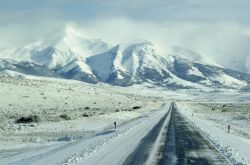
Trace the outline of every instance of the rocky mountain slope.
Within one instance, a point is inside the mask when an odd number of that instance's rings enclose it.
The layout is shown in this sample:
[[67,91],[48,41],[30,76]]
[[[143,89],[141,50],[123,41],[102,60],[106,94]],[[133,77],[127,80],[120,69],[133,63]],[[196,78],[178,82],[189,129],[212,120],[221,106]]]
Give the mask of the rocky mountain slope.
[[59,77],[70,79],[74,79],[90,83],[95,83],[102,82],[120,86],[128,86],[134,84],[148,83],[171,88],[199,88],[203,86],[217,88],[236,88],[238,89],[246,87],[250,82],[250,75],[210,64],[203,61],[195,61],[182,58],[180,48],[178,48],[178,55],[164,54],[158,54],[153,44],[148,42],[131,44],[119,44],[114,46],[98,39],[87,39],[79,33],[71,29],[66,29],[64,36],[52,41],[41,41],[30,44],[23,47],[15,49],[7,54],[1,55],[0,66],[0,71],[10,70],[21,73],[40,76]]

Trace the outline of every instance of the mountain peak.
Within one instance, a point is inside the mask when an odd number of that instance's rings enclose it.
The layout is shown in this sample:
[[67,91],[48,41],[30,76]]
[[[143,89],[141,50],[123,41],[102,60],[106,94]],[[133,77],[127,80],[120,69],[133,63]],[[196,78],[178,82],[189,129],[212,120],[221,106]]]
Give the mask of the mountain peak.
[[98,54],[105,52],[109,50],[111,46],[107,43],[98,39],[89,39],[85,38],[82,34],[73,28],[67,26],[62,33],[59,32],[47,40],[43,39],[37,40],[37,41],[20,48],[16,49],[12,52],[5,56],[6,59],[14,59],[17,61],[26,61],[34,63],[39,65],[43,65],[51,69],[58,69],[77,59],[83,61],[88,57],[93,55]]
[[[176,51],[167,57],[157,51],[157,46],[149,42],[131,43],[122,43],[113,47],[99,39],[87,39],[82,33],[71,27],[66,27],[60,37],[51,37],[46,43],[46,40],[38,40],[38,41],[15,50],[15,53],[10,53],[7,59],[11,59],[18,62],[4,61],[0,61],[0,71],[9,69],[23,73],[29,73],[34,74],[30,70],[34,69],[50,75],[56,74],[66,78],[70,78],[93,83],[99,82],[104,82],[115,85],[127,86],[135,83],[139,84],[145,82],[163,86],[176,88],[183,87],[187,88],[200,86],[236,88],[240,88],[250,83],[250,75],[242,73],[216,66],[204,61],[200,54],[184,48],[175,48]],[[35,65],[23,65],[22,61],[26,61]],[[191,56],[194,54],[195,60],[190,60],[187,56]]]
[[128,84],[137,82],[148,81],[150,78],[147,76],[151,75],[154,81],[158,80],[162,81],[162,78],[168,77],[169,75],[166,70],[166,66],[167,62],[165,61],[163,62],[155,53],[153,44],[146,42],[148,43],[128,44],[119,44],[114,47],[108,52],[91,57],[87,59],[88,64],[90,65],[93,70],[101,80],[105,82],[111,82],[115,84],[120,85]]
[[64,35],[67,36],[73,36],[75,37],[88,38],[85,36],[74,28],[70,26],[66,26],[64,30]]

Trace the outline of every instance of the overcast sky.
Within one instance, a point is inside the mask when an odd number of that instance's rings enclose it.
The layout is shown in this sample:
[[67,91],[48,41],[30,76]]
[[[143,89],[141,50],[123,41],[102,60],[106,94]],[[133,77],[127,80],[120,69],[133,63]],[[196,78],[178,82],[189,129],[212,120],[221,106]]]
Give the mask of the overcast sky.
[[142,41],[146,40],[154,43],[163,49],[172,46],[178,46],[193,50],[207,58],[211,59],[224,66],[247,72],[250,72],[250,0],[122,0],[124,1],[116,0],[0,0],[0,47],[14,46],[35,41],[40,38],[49,38],[53,34],[59,33],[64,31],[65,27],[72,26],[80,31],[90,38],[99,38],[112,43]]

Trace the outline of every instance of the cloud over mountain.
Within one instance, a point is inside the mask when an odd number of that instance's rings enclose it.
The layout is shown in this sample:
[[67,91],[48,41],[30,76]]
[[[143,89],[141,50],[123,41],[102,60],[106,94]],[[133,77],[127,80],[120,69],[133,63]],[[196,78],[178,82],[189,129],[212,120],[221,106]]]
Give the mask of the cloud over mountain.
[[[207,59],[223,66],[250,73],[249,57],[250,33],[249,21],[250,15],[248,11],[250,4],[247,0],[236,1],[218,0],[207,0],[203,1],[191,0],[178,0],[174,1],[156,0],[121,1],[107,0],[102,1],[92,0],[81,1],[77,0],[73,2],[56,0],[52,1],[46,0],[39,0],[33,3],[29,0],[18,1],[18,0],[0,1],[0,49],[2,50],[7,47],[18,46],[22,47],[25,44],[30,43],[42,38],[54,40],[57,37],[63,34],[65,27],[72,26],[80,31],[89,38],[99,38],[114,44],[121,42],[140,42],[149,41],[157,45],[159,51],[165,52],[167,54],[172,51],[172,47],[180,47],[194,51]],[[189,52],[189,58],[197,58],[191,57]]]

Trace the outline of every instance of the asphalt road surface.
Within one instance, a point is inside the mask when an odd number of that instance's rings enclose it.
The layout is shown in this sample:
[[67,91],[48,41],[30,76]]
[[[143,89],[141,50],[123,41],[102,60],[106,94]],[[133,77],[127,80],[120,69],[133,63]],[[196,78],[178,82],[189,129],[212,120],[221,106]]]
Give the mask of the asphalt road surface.
[[162,165],[175,165],[173,164],[182,165],[224,165],[229,163],[209,142],[204,136],[202,136],[200,132],[191,124],[179,113],[175,104],[172,104],[171,119],[168,128],[167,135],[165,140],[165,144],[163,148],[162,157],[157,164]]
[[149,132],[141,141],[140,143],[134,151],[128,156],[123,164],[124,165],[144,165],[147,161],[149,157],[152,148],[154,143],[156,140],[160,131],[163,126],[165,119],[170,113],[172,105],[171,105],[169,110],[167,112],[161,119]]
[[167,116],[167,115],[171,115],[168,127],[167,126],[166,136],[164,136],[163,143],[159,150],[157,160],[152,164],[165,165],[226,165],[230,164],[209,142],[203,135],[178,112],[177,108],[175,103],[172,103],[168,112],[152,129],[141,141],[137,147],[126,159],[123,165],[142,165],[146,163],[152,150],[153,145],[160,131],[163,126],[164,120]]

